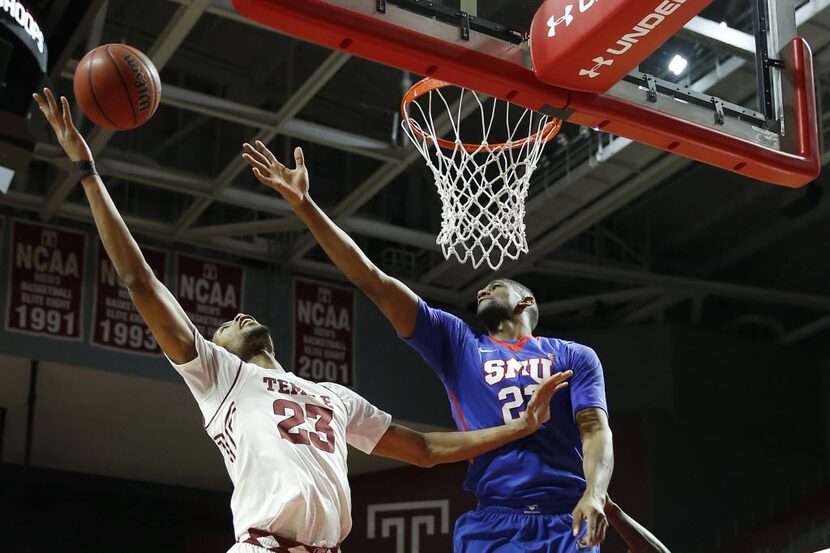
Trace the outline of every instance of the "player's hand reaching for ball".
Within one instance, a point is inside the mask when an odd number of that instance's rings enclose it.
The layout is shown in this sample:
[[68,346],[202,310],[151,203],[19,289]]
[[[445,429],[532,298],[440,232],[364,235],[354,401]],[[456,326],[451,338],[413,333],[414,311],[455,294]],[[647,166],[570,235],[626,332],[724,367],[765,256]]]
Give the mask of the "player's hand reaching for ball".
[[294,155],[296,165],[295,169],[289,169],[277,160],[273,153],[260,141],[256,141],[253,145],[249,143],[243,144],[244,152],[241,157],[252,167],[253,174],[259,182],[279,192],[283,197],[293,208],[299,205],[305,200],[309,187],[308,173],[304,163],[303,151],[300,147],[295,148]]
[[550,403],[551,399],[554,394],[567,386],[567,381],[574,373],[570,370],[558,372],[539,384],[522,415],[522,420],[527,426],[529,432],[534,432],[542,424],[546,423],[550,418]]
[[60,99],[61,109],[59,109],[55,96],[50,89],[45,88],[42,96],[34,92],[33,97],[55,133],[61,146],[69,157],[71,161],[92,160],[92,154],[83,137],[74,125],[68,100],[62,95]]

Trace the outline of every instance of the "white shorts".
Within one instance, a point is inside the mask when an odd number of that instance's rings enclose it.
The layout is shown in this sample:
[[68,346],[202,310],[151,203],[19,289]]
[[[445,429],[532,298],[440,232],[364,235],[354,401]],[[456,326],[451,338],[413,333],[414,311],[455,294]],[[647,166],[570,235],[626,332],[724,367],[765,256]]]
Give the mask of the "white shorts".
[[[235,543],[228,551],[228,553],[266,553],[272,551],[271,549],[246,543]],[[327,550],[324,548],[308,548],[304,546],[299,546],[288,549],[280,550],[281,551],[285,551],[289,553],[316,553],[316,550],[322,552]],[[338,553],[343,553],[342,547]]]

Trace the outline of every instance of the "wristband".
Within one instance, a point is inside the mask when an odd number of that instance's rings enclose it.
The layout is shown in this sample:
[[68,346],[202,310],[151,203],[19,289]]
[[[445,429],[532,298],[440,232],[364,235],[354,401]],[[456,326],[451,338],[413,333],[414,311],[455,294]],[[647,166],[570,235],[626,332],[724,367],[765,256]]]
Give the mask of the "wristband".
[[96,170],[95,164],[93,160],[82,160],[74,162],[74,164],[78,172],[79,180],[82,180],[87,177],[93,176],[97,176],[98,174]]

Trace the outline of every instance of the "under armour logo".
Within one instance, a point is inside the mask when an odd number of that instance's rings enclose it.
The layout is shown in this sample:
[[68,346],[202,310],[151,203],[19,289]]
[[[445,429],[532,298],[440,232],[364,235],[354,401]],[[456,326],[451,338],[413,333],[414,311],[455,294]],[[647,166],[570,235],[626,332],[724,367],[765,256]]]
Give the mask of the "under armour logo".
[[564,22],[566,27],[570,25],[573,20],[573,15],[571,15],[573,7],[572,3],[565,6],[565,14],[561,17],[557,19],[552,15],[547,22],[548,27],[549,25],[548,37],[554,37],[556,34],[556,26]]
[[528,505],[526,506],[526,510],[523,512],[526,514],[539,514],[540,512],[538,509],[538,505],[536,504],[531,504],[533,505]]
[[599,71],[602,66],[609,66],[614,63],[614,59],[606,60],[602,57],[597,57],[592,60],[595,64],[590,70],[580,69],[579,76],[587,76],[592,79],[599,76]]

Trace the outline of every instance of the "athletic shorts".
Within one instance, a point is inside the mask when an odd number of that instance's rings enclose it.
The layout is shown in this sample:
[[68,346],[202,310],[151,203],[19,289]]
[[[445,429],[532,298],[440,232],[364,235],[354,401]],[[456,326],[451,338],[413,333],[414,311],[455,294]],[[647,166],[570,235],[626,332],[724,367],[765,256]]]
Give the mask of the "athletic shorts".
[[272,553],[342,553],[339,547],[327,548],[329,547],[318,547],[302,544],[291,539],[272,534],[259,529],[251,528],[236,540],[237,542],[227,553]]
[[476,510],[465,513],[456,521],[454,535],[454,553],[599,553],[600,547],[582,547],[577,544],[577,539],[572,534],[572,516],[568,514],[526,513],[525,508],[514,508],[487,506],[479,506]]

